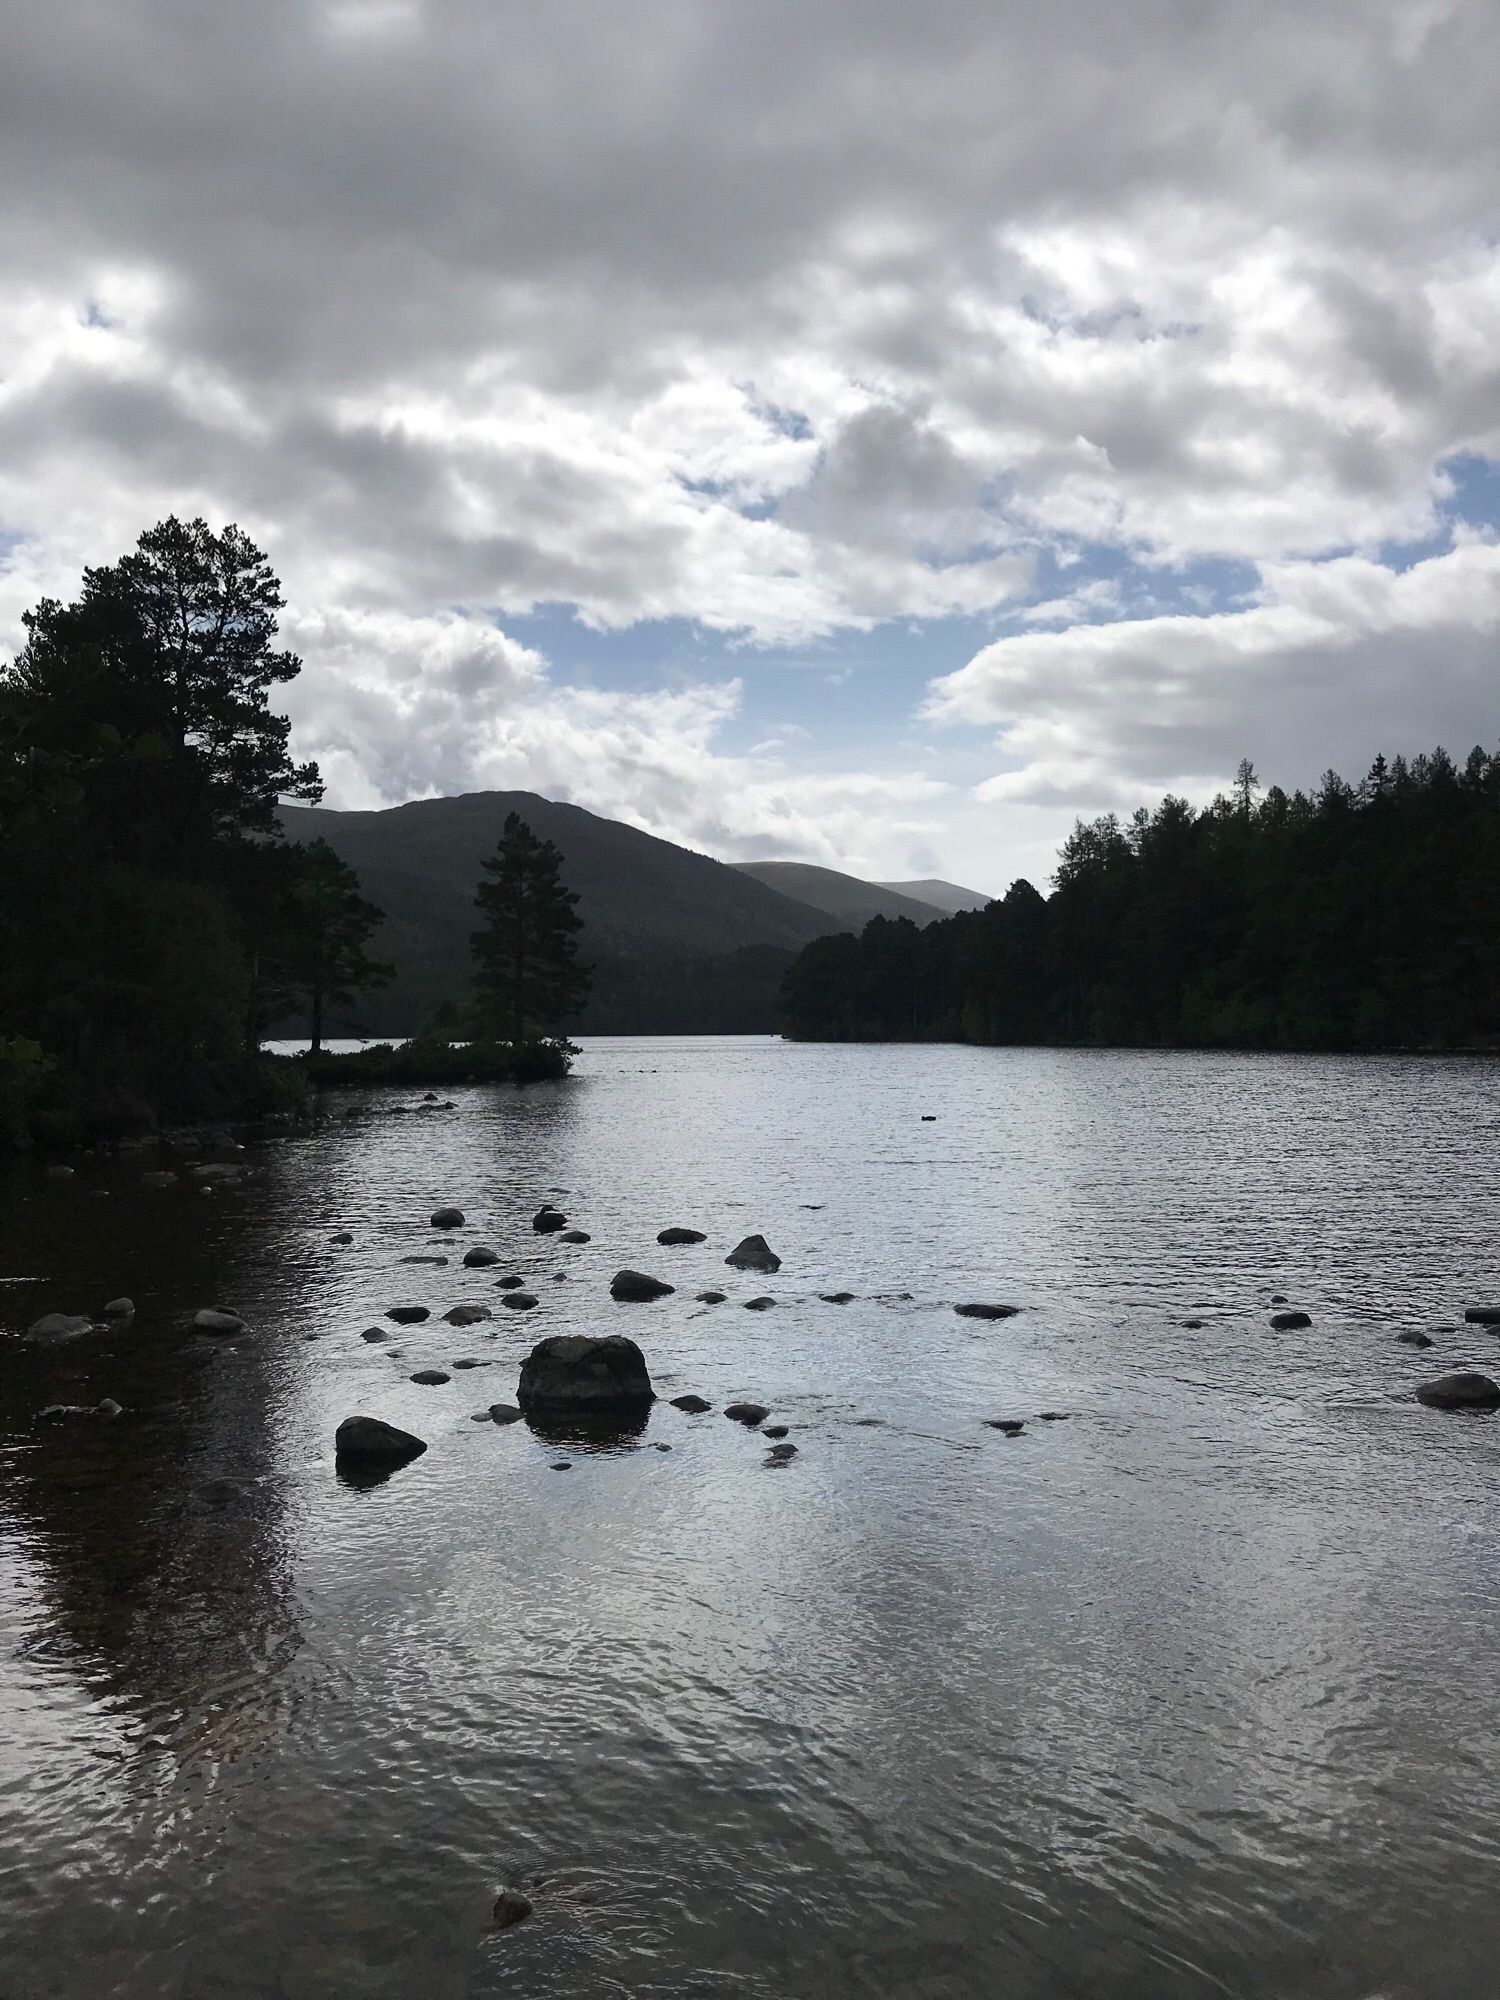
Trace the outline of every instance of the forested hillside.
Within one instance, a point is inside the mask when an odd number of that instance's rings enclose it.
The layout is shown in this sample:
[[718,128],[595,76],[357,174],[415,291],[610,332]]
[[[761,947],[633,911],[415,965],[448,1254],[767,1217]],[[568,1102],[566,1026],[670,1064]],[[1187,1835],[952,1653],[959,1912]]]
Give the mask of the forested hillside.
[[1500,1040],[1500,760],[1476,748],[1461,768],[1441,749],[1412,758],[1379,759],[1357,786],[1330,771],[1312,794],[1262,789],[1246,764],[1233,791],[1202,811],[1174,796],[1122,823],[1114,814],[1078,825],[1062,848],[1050,897],[1019,880],[999,902],[928,927],[876,919],[859,936],[822,939],[803,950],[784,987],[785,1031],[806,1039],[956,1039],[985,1043],[1114,1044],[1331,1049],[1488,1046]]

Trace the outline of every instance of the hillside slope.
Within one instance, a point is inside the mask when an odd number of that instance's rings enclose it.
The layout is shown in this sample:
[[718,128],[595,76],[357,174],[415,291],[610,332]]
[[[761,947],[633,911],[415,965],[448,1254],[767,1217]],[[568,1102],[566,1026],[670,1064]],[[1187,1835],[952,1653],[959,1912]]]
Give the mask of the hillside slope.
[[938,878],[925,878],[913,881],[880,883],[876,886],[930,905],[946,915],[984,908],[993,898]]
[[[664,1029],[688,1026],[695,993],[712,996],[708,1027],[771,1027],[779,970],[808,940],[839,927],[830,917],[725,864],[582,809],[525,792],[486,792],[363,812],[283,806],[279,815],[289,840],[323,839],[359,874],[363,892],[385,912],[387,921],[370,950],[398,968],[394,985],[359,1002],[359,1027],[380,1034],[412,1033],[439,1004],[467,998],[474,895],[482,861],[494,848],[507,813],[517,810],[539,836],[555,841],[563,857],[563,879],[580,895],[584,956],[598,968],[595,997],[580,1026],[625,1031],[659,1019]],[[749,953],[741,963],[753,974],[755,998],[734,999],[735,979],[708,965],[733,953]]]
[[940,907],[894,891],[887,885],[873,884],[834,870],[809,864],[781,861],[734,863],[735,869],[788,898],[794,898],[836,920],[839,927],[858,930],[873,917],[906,918],[923,928],[944,913]]

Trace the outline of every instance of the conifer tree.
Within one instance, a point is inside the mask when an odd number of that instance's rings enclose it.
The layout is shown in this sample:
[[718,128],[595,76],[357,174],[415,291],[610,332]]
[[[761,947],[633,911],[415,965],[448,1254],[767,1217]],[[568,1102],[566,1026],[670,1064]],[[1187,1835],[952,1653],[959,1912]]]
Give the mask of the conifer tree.
[[589,990],[590,972],[577,962],[577,934],[583,926],[576,913],[578,898],[561,880],[561,855],[553,842],[539,839],[515,811],[508,815],[495,853],[485,861],[475,900],[484,922],[471,938],[478,1015],[483,1031],[519,1044],[537,1029],[546,1030],[581,1005]]
[[289,985],[308,1002],[312,1054],[320,1053],[327,1006],[350,1006],[357,992],[384,985],[395,975],[392,967],[369,959],[364,947],[383,919],[381,910],[360,895],[358,877],[321,838],[291,850],[295,868],[287,902],[282,969]]

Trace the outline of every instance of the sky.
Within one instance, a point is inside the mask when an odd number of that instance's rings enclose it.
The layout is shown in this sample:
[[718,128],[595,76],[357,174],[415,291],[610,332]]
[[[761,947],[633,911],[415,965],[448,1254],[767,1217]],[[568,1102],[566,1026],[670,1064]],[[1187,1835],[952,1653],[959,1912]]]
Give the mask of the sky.
[[1364,771],[1375,752],[1500,743],[1500,49],[1491,0],[1050,0],[1046,7],[961,0],[256,0],[49,0],[11,15],[0,95],[0,652],[40,595],[73,595],[84,563],[112,560],[165,513],[237,522],[270,552],[288,596],[283,631],[306,665],[287,695],[298,753],[319,759],[332,805],[365,807],[481,787],[533,788],[728,859],[797,858],[885,879],[938,874],[993,894],[1022,874],[1042,884],[1074,819],[1224,787],[1242,756],[1286,787]]

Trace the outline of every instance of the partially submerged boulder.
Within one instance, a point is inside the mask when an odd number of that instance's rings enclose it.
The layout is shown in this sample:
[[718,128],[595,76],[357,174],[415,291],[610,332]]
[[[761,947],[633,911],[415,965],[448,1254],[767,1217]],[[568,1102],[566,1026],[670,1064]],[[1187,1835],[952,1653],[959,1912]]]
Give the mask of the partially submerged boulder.
[[492,1319],[492,1308],[487,1305],[471,1303],[461,1303],[451,1308],[442,1316],[445,1322],[457,1326],[464,1326]]
[[447,1206],[436,1209],[430,1217],[430,1223],[433,1228],[449,1229],[463,1226],[465,1219],[463,1211],[456,1207]]
[[629,1269],[622,1269],[615,1274],[610,1287],[611,1297],[620,1302],[650,1302],[674,1292],[675,1287],[651,1276]]
[[528,1311],[534,1309],[538,1303],[537,1296],[527,1291],[519,1289],[513,1289],[505,1292],[502,1296],[501,1304],[505,1308],[516,1311]]
[[592,1240],[589,1233],[579,1229],[569,1229],[562,1232],[559,1237],[559,1241],[577,1245],[586,1244]]
[[1472,1324],[1500,1326],[1500,1305],[1481,1305],[1467,1308],[1464,1313],[1465,1321]]
[[338,1427],[335,1440],[336,1457],[340,1463],[358,1467],[393,1469],[423,1454],[427,1449],[426,1442],[379,1419],[363,1415],[354,1415],[343,1420]]
[[1443,1410],[1464,1409],[1492,1410],[1500,1407],[1500,1384],[1478,1371],[1459,1371],[1429,1381],[1418,1386],[1415,1392],[1417,1400],[1425,1406]]
[[414,1372],[409,1379],[415,1384],[423,1386],[439,1386],[447,1384],[452,1378],[448,1373],[437,1368],[426,1368]]
[[543,1205],[534,1217],[532,1223],[533,1230],[539,1233],[556,1233],[566,1229],[568,1220],[567,1216],[549,1203]]
[[1306,1311],[1296,1310],[1274,1312],[1270,1318],[1271,1329],[1280,1331],[1309,1329],[1312,1325],[1312,1318]]
[[29,1327],[23,1338],[26,1343],[42,1346],[62,1345],[82,1337],[94,1330],[95,1323],[89,1317],[53,1312],[42,1316]]
[[500,1261],[499,1253],[493,1249],[486,1246],[475,1246],[466,1251],[462,1261],[466,1267],[485,1267],[494,1265]]
[[758,1426],[770,1412],[767,1407],[751,1401],[742,1401],[726,1405],[723,1413],[726,1417],[750,1427]]
[[775,1272],[781,1268],[781,1260],[771,1249],[762,1235],[756,1234],[745,1238],[726,1256],[725,1263],[733,1267],[761,1272]]
[[763,1295],[743,1302],[744,1309],[759,1312],[776,1307],[777,1301],[769,1295]]
[[706,1399],[694,1393],[688,1393],[670,1399],[673,1406],[687,1413],[705,1413],[711,1410],[712,1406]]
[[517,1399],[524,1413],[581,1414],[627,1413],[641,1410],[655,1399],[643,1354],[635,1342],[619,1334],[600,1338],[561,1334],[539,1342],[522,1364]]
[[133,1301],[128,1297],[122,1296],[106,1303],[103,1309],[105,1319],[127,1319],[133,1317],[136,1309]]
[[855,1295],[847,1291],[842,1291],[829,1294],[820,1294],[819,1298],[823,1302],[842,1306],[854,1300]]
[[387,1308],[387,1317],[399,1324],[415,1324],[427,1320],[430,1315],[430,1307],[415,1305],[403,1305]]
[[1018,1315],[1021,1309],[1013,1305],[983,1302],[969,1302],[955,1305],[954,1310],[958,1316],[987,1321],[997,1321]]
[[662,1230],[656,1239],[659,1244],[666,1246],[689,1245],[701,1243],[707,1240],[705,1233],[688,1227],[673,1226]]
[[520,1421],[524,1413],[518,1406],[502,1403],[490,1405],[486,1414],[494,1423],[504,1426]]
[[1403,1344],[1420,1349],[1429,1349],[1435,1344],[1429,1335],[1419,1330],[1408,1330],[1397,1335],[1397,1344]]
[[191,1321],[192,1329],[199,1333],[220,1336],[233,1336],[246,1332],[246,1323],[241,1316],[229,1309],[217,1307],[201,1309],[194,1314]]
[[727,1295],[720,1290],[710,1289],[701,1292],[695,1296],[697,1302],[707,1305],[715,1305],[726,1301]]

